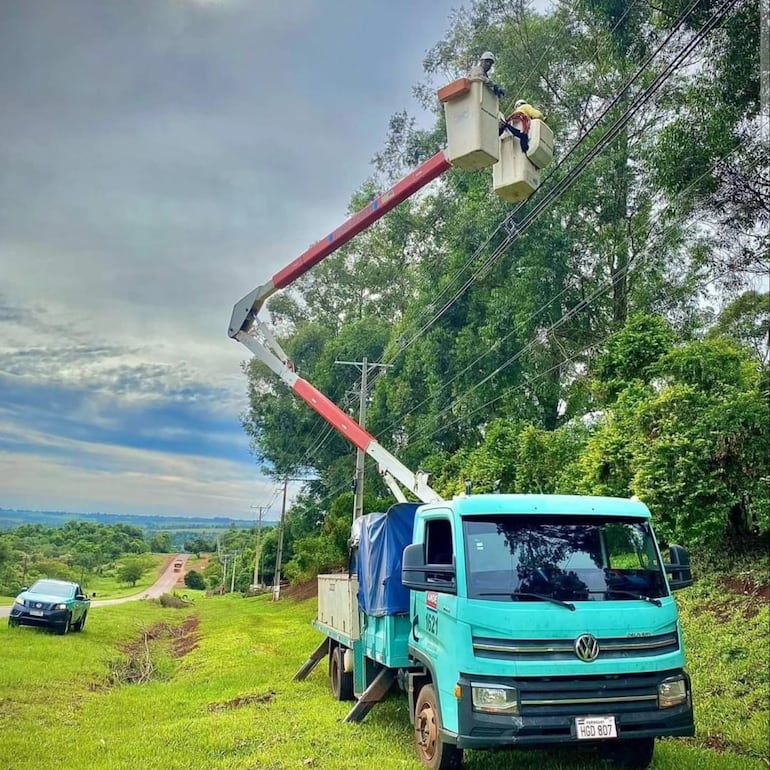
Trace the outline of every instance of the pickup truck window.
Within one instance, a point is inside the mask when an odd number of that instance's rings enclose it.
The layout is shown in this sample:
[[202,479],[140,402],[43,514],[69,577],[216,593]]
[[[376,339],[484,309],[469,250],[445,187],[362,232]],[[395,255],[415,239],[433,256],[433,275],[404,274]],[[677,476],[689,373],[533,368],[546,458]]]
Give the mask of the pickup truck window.
[[64,598],[70,598],[74,596],[75,592],[74,586],[59,581],[43,580],[37,580],[30,590],[35,592],[35,593]]
[[535,594],[564,601],[627,601],[640,598],[650,599],[668,595],[668,589],[651,529],[647,520],[615,517],[541,516],[531,517],[491,515],[464,519],[463,524],[469,597],[500,601],[536,601]]

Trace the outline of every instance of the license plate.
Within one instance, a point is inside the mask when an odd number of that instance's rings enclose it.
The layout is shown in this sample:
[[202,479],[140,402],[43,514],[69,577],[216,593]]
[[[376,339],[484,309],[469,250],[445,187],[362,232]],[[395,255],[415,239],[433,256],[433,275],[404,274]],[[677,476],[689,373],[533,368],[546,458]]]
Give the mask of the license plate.
[[617,738],[617,732],[614,716],[603,716],[599,717],[580,717],[575,719],[576,735],[578,740],[595,740],[602,739]]
[[41,617],[44,615],[43,611],[37,610],[31,610],[29,615],[36,617]]

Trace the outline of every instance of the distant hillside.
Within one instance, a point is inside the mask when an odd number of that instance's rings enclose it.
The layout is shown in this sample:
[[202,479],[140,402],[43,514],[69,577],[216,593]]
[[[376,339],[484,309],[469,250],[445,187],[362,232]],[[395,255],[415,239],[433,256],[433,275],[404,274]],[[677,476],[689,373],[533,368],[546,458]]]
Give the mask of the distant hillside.
[[6,509],[0,507],[0,530],[9,529],[25,524],[41,524],[47,526],[61,526],[67,521],[77,520],[112,525],[121,523],[136,526],[148,532],[159,530],[165,531],[186,532],[205,530],[220,530],[232,527],[241,528],[252,528],[256,525],[254,521],[221,517],[212,518],[98,513],[77,513],[54,511],[37,511]]

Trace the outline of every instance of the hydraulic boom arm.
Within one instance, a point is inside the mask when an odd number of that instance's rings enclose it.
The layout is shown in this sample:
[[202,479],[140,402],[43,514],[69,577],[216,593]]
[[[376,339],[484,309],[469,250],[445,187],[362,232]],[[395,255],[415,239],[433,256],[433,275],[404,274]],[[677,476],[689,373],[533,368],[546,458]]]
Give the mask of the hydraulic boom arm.
[[274,372],[303,400],[352,443],[374,459],[390,488],[399,499],[404,499],[393,479],[417,496],[424,503],[443,499],[428,485],[426,473],[414,473],[377,442],[375,438],[334,404],[311,384],[297,375],[292,364],[267,326],[256,317],[267,299],[278,290],[286,287],[396,206],[442,174],[451,167],[443,150],[425,162],[386,192],[377,197],[325,238],[312,246],[287,266],[274,275],[271,280],[255,289],[239,301],[234,307],[229,328],[229,336],[239,341]]

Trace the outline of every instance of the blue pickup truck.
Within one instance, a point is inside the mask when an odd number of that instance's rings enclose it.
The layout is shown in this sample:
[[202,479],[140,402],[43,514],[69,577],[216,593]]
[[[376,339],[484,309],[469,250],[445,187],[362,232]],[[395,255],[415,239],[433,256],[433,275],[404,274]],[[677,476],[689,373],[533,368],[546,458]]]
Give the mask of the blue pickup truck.
[[383,514],[366,514],[357,523],[358,540],[351,574],[319,575],[319,610],[314,625],[325,637],[294,678],[302,681],[319,661],[328,656],[332,694],[339,700],[357,700],[345,721],[360,721],[374,705],[397,687],[406,692],[418,756],[425,767],[440,770],[461,767],[463,749],[577,747],[594,749],[618,767],[647,768],[652,759],[655,737],[694,735],[692,700],[676,603],[671,592],[692,584],[688,553],[678,545],[670,548],[669,564],[664,564],[646,506],[636,500],[576,496],[483,494],[424,504],[398,503]]
[[8,626],[12,627],[23,625],[52,628],[60,634],[66,634],[71,630],[80,632],[84,629],[91,601],[84,593],[79,584],[73,582],[50,579],[37,580],[30,588],[23,589],[16,598],[9,615]]

